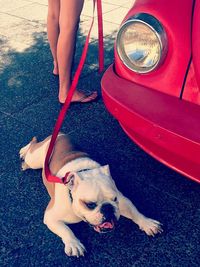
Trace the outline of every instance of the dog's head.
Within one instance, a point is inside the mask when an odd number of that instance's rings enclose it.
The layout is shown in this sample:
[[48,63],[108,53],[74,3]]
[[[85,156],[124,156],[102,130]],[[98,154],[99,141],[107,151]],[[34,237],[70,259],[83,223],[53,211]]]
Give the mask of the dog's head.
[[72,207],[75,214],[83,220],[89,223],[96,231],[100,233],[107,232],[114,229],[115,223],[119,218],[120,214],[118,204],[118,191],[114,182],[110,175],[109,166],[108,165],[101,167],[90,170],[72,173],[70,177],[69,188],[71,192],[72,202]]

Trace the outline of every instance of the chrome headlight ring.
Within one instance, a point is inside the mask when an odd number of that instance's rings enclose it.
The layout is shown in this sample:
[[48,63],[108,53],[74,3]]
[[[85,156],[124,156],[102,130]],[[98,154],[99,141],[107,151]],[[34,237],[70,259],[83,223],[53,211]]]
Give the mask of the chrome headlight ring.
[[160,22],[156,18],[149,14],[145,13],[140,13],[128,19],[120,28],[118,32],[116,42],[116,46],[118,54],[124,65],[133,71],[137,73],[148,73],[159,67],[165,58],[167,53],[167,37],[165,32]]

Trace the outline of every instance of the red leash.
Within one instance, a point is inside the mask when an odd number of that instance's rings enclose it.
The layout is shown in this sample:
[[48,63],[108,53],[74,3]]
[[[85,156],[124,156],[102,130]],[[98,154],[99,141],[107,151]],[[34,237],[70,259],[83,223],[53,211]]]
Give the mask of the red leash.
[[76,71],[70,88],[65,102],[58,116],[58,118],[54,127],[50,143],[45,160],[44,167],[45,174],[46,178],[49,182],[60,183],[66,184],[68,182],[67,179],[69,172],[65,174],[65,176],[61,178],[51,174],[51,172],[49,168],[49,163],[52,153],[58,134],[61,127],[66,114],[68,110],[75,90],[77,86],[80,75],[82,71],[87,54],[89,43],[90,35],[94,22],[94,14],[96,3],[97,2],[98,21],[99,39],[99,71],[102,71],[104,66],[104,59],[103,38],[103,30],[102,9],[101,0],[93,0],[93,14],[91,23],[90,28],[88,33],[80,60],[79,64]]
[[97,8],[98,24],[98,39],[99,51],[98,49],[99,53],[99,72],[102,72],[104,68],[104,50],[103,33],[103,24],[102,9],[102,5],[101,0],[97,0]]

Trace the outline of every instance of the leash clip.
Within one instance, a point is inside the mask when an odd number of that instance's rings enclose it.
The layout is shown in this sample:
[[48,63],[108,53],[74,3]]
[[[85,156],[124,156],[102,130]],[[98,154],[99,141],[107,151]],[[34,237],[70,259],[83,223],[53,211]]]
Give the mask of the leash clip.
[[68,184],[70,182],[70,178],[69,180],[68,178],[70,174],[70,172],[67,172],[63,178],[61,179],[64,185]]

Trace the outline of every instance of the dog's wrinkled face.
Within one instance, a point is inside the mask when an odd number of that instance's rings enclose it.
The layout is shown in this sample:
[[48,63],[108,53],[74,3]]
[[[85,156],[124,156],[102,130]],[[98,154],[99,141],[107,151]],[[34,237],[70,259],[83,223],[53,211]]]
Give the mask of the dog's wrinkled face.
[[77,173],[73,173],[70,182],[69,187],[71,190],[71,194],[73,199],[72,204],[73,210],[78,217],[87,222],[98,232],[102,233],[107,232],[114,229],[115,223],[119,218],[120,214],[118,204],[118,191],[116,187],[114,182],[111,177],[108,164],[106,166],[86,171],[79,172]]

